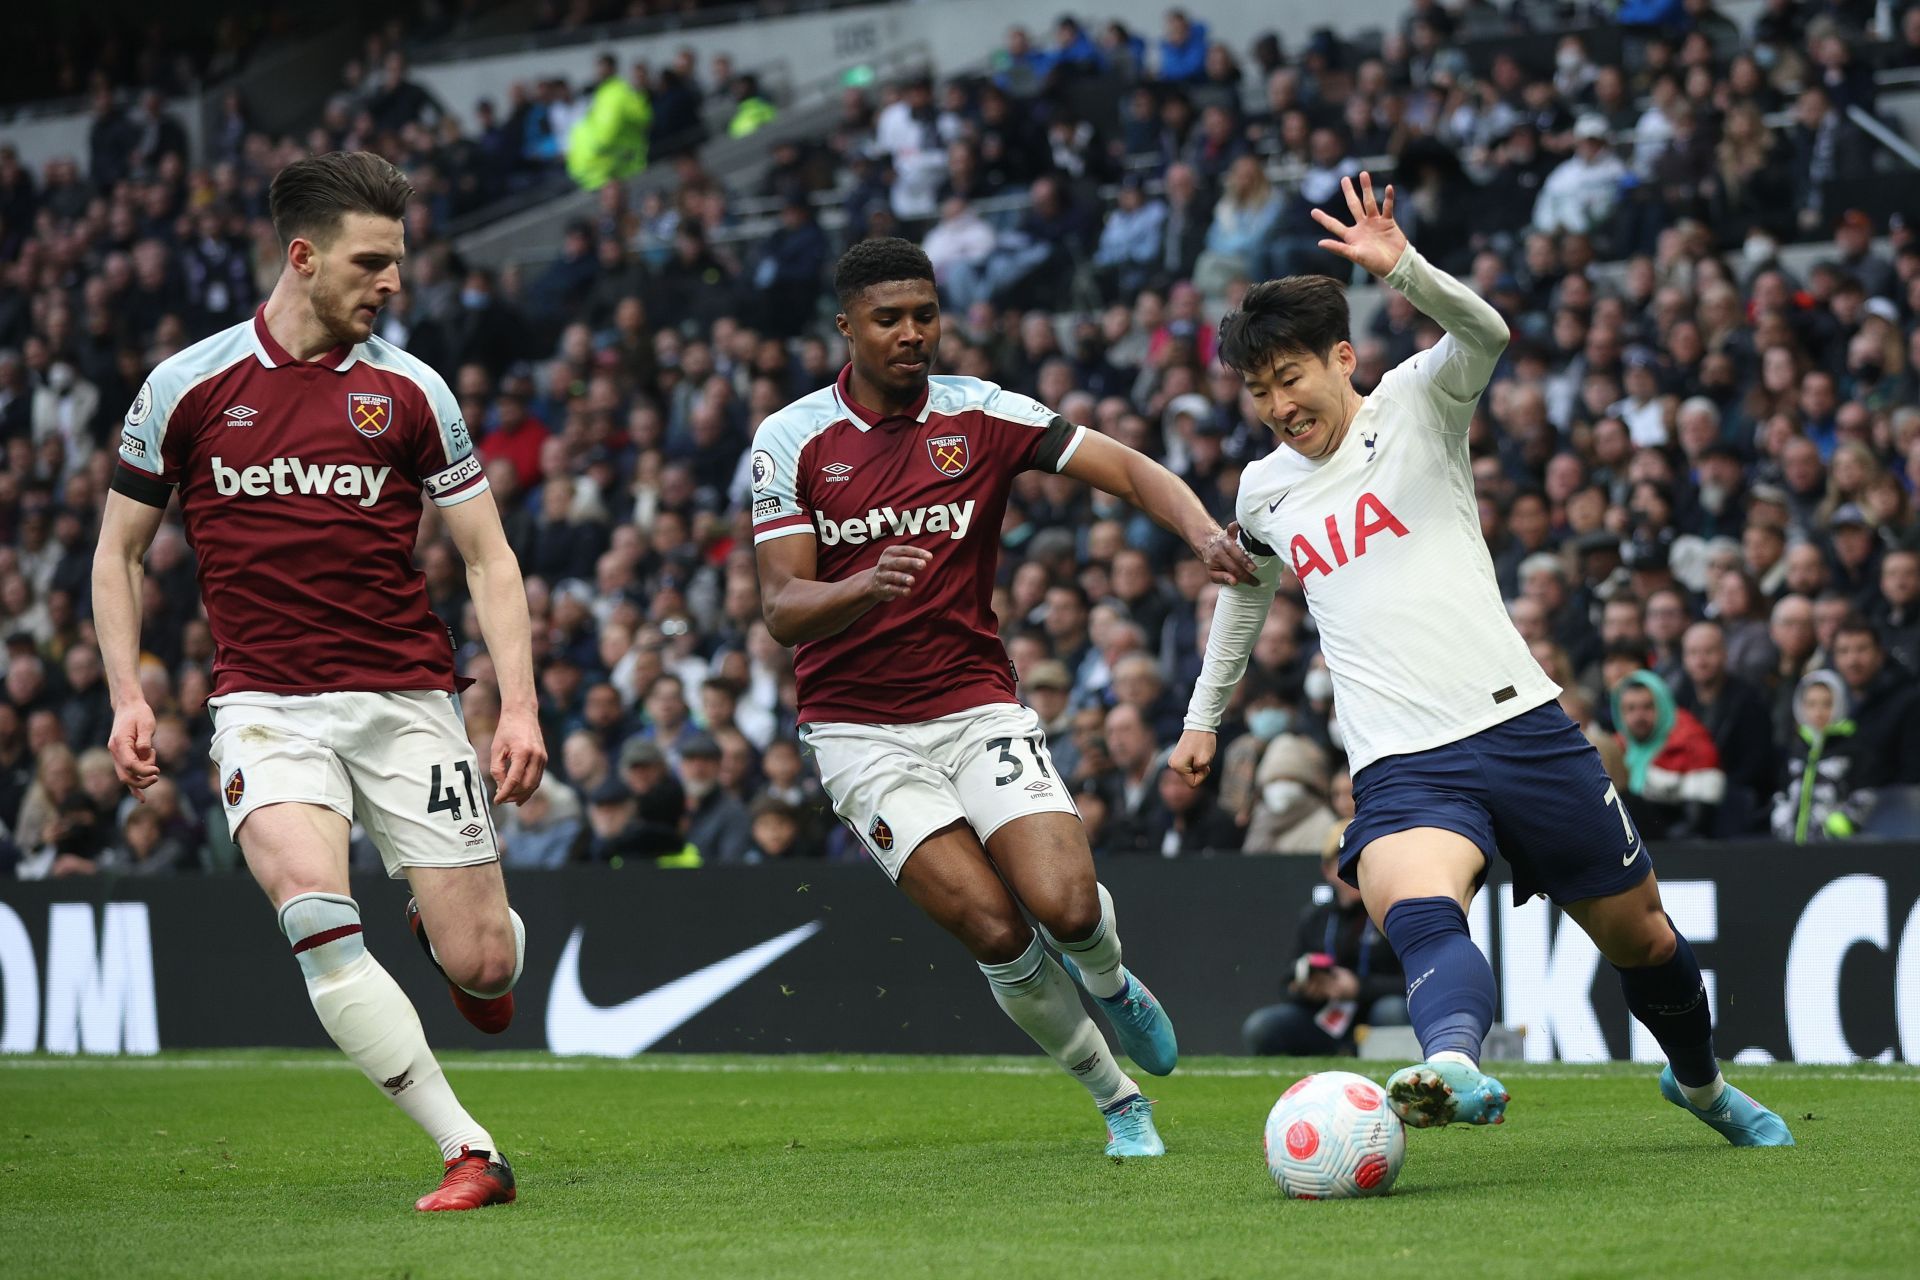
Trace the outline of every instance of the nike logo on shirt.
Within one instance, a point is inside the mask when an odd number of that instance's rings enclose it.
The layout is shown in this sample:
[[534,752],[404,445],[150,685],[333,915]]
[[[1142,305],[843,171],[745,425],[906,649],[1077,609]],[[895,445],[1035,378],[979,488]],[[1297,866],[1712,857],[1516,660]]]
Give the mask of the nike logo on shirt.
[[773,962],[816,934],[823,926],[815,920],[617,1005],[598,1007],[585,996],[580,984],[580,958],[586,929],[575,927],[559,960],[549,994],[546,1018],[548,1048],[556,1054],[626,1057],[640,1053],[736,989]]
[[1641,847],[1636,843],[1623,857],[1623,866],[1632,866],[1638,857],[1641,851]]
[[1273,500],[1269,505],[1268,509],[1270,514],[1274,513],[1284,501],[1287,495],[1283,493],[1280,497]]

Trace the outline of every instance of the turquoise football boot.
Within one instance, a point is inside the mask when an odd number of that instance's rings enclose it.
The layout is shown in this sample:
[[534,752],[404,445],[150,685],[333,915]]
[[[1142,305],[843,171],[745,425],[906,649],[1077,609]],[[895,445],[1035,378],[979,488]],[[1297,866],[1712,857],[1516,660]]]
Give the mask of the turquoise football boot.
[[1442,1127],[1455,1122],[1480,1125],[1504,1123],[1504,1110],[1511,1096],[1499,1081],[1475,1068],[1448,1061],[1428,1062],[1405,1067],[1391,1076],[1386,1084],[1391,1107],[1407,1125],[1416,1128]]
[[1165,1154],[1165,1146],[1154,1125],[1151,1102],[1143,1095],[1135,1094],[1101,1109],[1106,1119],[1109,1139],[1105,1151],[1109,1157],[1157,1157]]
[[1736,1146],[1794,1146],[1795,1141],[1785,1122],[1776,1114],[1730,1084],[1725,1084],[1720,1099],[1713,1107],[1704,1109],[1695,1106],[1684,1096],[1669,1065],[1662,1071],[1659,1082],[1660,1091],[1667,1100],[1693,1114]]
[[[1165,1076],[1174,1071],[1178,1061],[1178,1048],[1175,1030],[1163,1007],[1144,984],[1123,968],[1126,984],[1115,997],[1093,997],[1110,1022],[1124,1052],[1145,1071],[1156,1076]],[[1075,982],[1084,986],[1081,972],[1071,958],[1061,955],[1060,962]]]

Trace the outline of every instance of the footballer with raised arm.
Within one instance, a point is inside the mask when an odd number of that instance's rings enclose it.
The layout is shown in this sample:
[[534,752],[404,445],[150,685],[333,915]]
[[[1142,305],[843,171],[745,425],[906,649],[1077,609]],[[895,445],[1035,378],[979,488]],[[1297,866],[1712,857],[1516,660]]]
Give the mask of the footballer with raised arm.
[[1220,592],[1203,667],[1170,765],[1197,786],[1212,767],[1220,718],[1268,612],[1283,564],[1297,578],[1319,635],[1352,768],[1356,815],[1343,837],[1340,868],[1400,957],[1409,981],[1409,1010],[1425,1059],[1389,1079],[1391,1104],[1410,1125],[1501,1122],[1509,1094],[1478,1065],[1495,1010],[1495,983],[1488,960],[1470,938],[1465,911],[1497,851],[1511,866],[1516,904],[1543,892],[1580,925],[1618,972],[1627,1004],[1668,1056],[1660,1092],[1738,1145],[1791,1145],[1782,1119],[1723,1081],[1714,1052],[1710,1010],[1697,960],[1664,911],[1649,855],[1597,753],[1555,702],[1559,692],[1508,620],[1479,525],[1467,441],[1475,407],[1510,336],[1496,310],[1415,252],[1393,219],[1393,187],[1377,202],[1369,174],[1342,181],[1352,225],[1316,209],[1325,248],[1376,275],[1445,329],[1438,344],[1400,364],[1365,397],[1351,383],[1355,362],[1343,287],[1324,276],[1295,276],[1258,284],[1220,325],[1220,359],[1240,374],[1263,419],[1285,446],[1245,469],[1236,503],[1242,539],[1259,567],[1258,580]]
[[1156,1156],[1165,1152],[1147,1101],[1082,1007],[1074,978],[1096,999],[1134,1063],[1158,1076],[1175,1069],[1178,1043],[1166,1011],[1123,964],[1112,898],[1097,881],[1087,838],[1064,781],[1053,768],[1040,722],[1015,696],[1015,679],[990,606],[1004,514],[1014,476],[1036,467],[1071,476],[1127,500],[1183,539],[1219,582],[1252,581],[1252,561],[1185,485],[1159,464],[1026,398],[976,378],[935,375],[942,323],[931,263],[917,246],[893,237],[856,243],[840,258],[834,278],[851,359],[836,381],[771,415],[758,429],[750,462],[756,550],[765,618],[775,640],[795,647],[800,726],[836,812],[908,897],[969,950],[1005,1013],[1090,1094],[1105,1117],[1110,1155]]
[[120,778],[138,794],[160,776],[152,747],[154,717],[137,678],[143,558],[177,489],[215,647],[212,748],[229,823],[249,869],[274,906],[320,1021],[344,1054],[438,1143],[445,1166],[440,1186],[415,1203],[419,1210],[458,1210],[514,1200],[514,1176],[494,1137],[461,1106],[428,1045],[415,1007],[363,944],[360,908],[349,894],[349,828],[357,817],[379,848],[389,876],[410,881],[409,923],[467,1020],[489,1033],[506,1029],[524,954],[524,927],[507,902],[484,776],[460,720],[451,639],[431,610],[414,554],[425,492],[465,561],[475,609],[499,680],[502,708],[490,762],[497,803],[521,802],[539,785],[546,757],[535,709],[528,613],[521,577],[457,401],[432,368],[372,334],[379,309],[398,292],[410,184],[387,160],[362,152],[315,155],[281,169],[269,188],[270,213],[285,256],[274,291],[253,317],[173,355],[156,367],[128,411],[93,568],[94,614],[115,712],[109,744]]

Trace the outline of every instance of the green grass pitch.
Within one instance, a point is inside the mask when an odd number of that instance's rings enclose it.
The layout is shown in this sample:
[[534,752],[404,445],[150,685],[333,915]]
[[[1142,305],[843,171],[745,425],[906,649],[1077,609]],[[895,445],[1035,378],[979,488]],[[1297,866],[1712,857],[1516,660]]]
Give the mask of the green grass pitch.
[[1287,1082],[1327,1062],[1198,1059],[1150,1088],[1170,1154],[1161,1160],[1109,1161],[1100,1121],[1080,1090],[1038,1059],[649,1057],[616,1063],[519,1055],[448,1055],[447,1070],[468,1106],[500,1136],[520,1176],[520,1203],[466,1214],[417,1215],[410,1204],[439,1174],[432,1146],[353,1070],[331,1053],[249,1052],[113,1059],[0,1059],[0,1273],[7,1276],[680,1277],[977,1277],[1546,1276],[1904,1275],[1920,1270],[1915,1151],[1920,1128],[1920,1073],[1910,1068],[1744,1068],[1734,1077],[1790,1119],[1798,1148],[1739,1152],[1658,1097],[1651,1067],[1512,1067],[1501,1072],[1515,1097],[1504,1127],[1409,1133],[1407,1165],[1388,1199],[1288,1204],[1268,1181],[1258,1148],[1263,1117]]

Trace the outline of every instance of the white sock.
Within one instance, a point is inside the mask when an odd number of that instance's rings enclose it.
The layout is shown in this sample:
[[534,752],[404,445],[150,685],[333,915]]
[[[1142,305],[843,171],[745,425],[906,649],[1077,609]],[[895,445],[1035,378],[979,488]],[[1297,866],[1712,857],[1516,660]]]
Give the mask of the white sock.
[[460,1105],[427,1043],[416,1011],[390,974],[365,950],[357,906],[351,898],[329,894],[303,894],[282,905],[279,919],[302,967],[310,1000],[325,1030],[355,1065],[438,1143],[444,1160],[454,1159],[464,1149],[497,1152],[493,1139]]
[[1462,1052],[1454,1050],[1443,1050],[1435,1053],[1428,1058],[1428,1062],[1445,1062],[1460,1065],[1478,1071],[1478,1064],[1470,1057]]
[[1046,951],[1037,935],[1020,958],[1002,965],[978,965],[992,988],[997,1002],[1006,1014],[1067,1072],[1081,1083],[1103,1108],[1124,1097],[1139,1093],[1138,1085],[1120,1069],[1103,1036],[1087,1014],[1075,986],[1058,963]]
[[1103,885],[1096,885],[1102,912],[1099,923],[1088,938],[1075,941],[1063,941],[1046,932],[1047,940],[1054,948],[1073,960],[1080,971],[1082,983],[1088,992],[1098,998],[1111,1000],[1126,988],[1127,974],[1121,963],[1121,948],[1112,898]]
[[1717,1104],[1725,1090],[1725,1083],[1723,1075],[1717,1072],[1714,1079],[1705,1086],[1689,1086],[1676,1081],[1676,1085],[1691,1104],[1700,1109],[1710,1109]]

